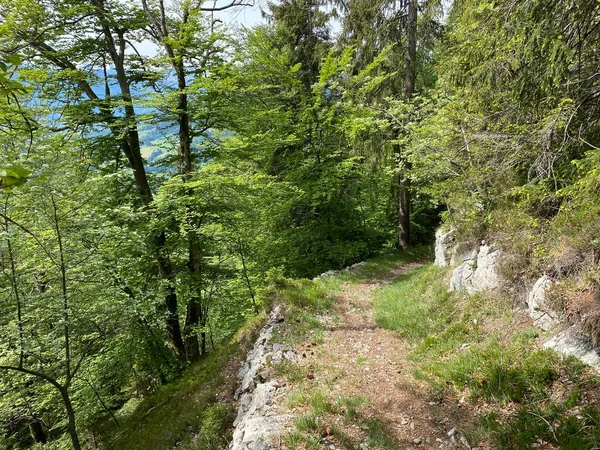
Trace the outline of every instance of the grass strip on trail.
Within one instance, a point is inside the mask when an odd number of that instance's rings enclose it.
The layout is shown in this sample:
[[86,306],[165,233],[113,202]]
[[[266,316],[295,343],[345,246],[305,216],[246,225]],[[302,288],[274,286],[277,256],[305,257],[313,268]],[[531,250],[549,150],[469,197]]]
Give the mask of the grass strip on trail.
[[532,327],[530,321],[513,311],[513,300],[500,296],[483,294],[469,295],[447,292],[449,270],[428,264],[400,276],[391,284],[380,287],[373,292],[374,310],[378,325],[395,331],[411,344],[412,350],[409,356],[415,378],[427,381],[435,397],[449,401],[468,401],[479,413],[479,424],[468,432],[469,442],[490,442],[503,449],[552,448],[571,449],[600,448],[599,379],[574,358],[562,359],[553,351],[540,349],[540,331]]

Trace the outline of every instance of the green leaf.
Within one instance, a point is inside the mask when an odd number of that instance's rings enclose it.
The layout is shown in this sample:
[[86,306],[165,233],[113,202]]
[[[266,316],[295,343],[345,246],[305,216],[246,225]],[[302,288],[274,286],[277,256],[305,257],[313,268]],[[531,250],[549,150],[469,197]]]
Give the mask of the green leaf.
[[27,181],[31,171],[20,166],[13,165],[5,168],[0,168],[0,189],[10,190],[15,187],[21,186]]

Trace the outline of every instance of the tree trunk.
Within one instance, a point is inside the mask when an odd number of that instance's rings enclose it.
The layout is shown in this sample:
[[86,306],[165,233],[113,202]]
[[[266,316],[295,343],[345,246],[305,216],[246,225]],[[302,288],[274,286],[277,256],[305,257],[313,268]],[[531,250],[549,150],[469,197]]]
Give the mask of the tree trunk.
[[[203,254],[196,231],[192,229],[188,234],[188,267],[192,282],[192,295],[188,302],[184,330],[184,334],[186,354],[189,360],[197,359],[201,355],[198,340],[198,329],[201,313],[201,298],[200,294],[202,277]],[[188,100],[186,90],[185,68],[182,57],[177,62],[173,56],[173,64],[177,75],[179,92],[177,109],[178,113],[177,118],[179,129],[179,154],[180,172],[185,183],[190,177],[193,169],[192,140],[188,110]],[[197,226],[196,220],[192,220],[189,225],[193,228]],[[194,194],[190,189],[186,194],[190,196]]]
[[67,414],[68,421],[67,426],[69,434],[71,438],[74,450],[81,450],[81,446],[79,440],[75,419],[75,415],[73,407],[67,388],[61,388],[60,390],[63,400]]
[[[177,120],[179,128],[179,167],[184,183],[189,179],[193,170],[192,139],[189,114],[185,64],[183,55],[177,54],[171,42],[164,7],[159,8],[158,15],[150,8],[146,0],[142,0],[142,6],[156,36],[160,41],[167,55],[176,74],[178,83],[177,112]],[[197,331],[201,313],[201,297],[199,293],[201,286],[202,261],[203,255],[196,233],[192,230],[188,236],[188,269],[193,282],[192,295],[187,304],[183,336],[184,336],[184,349],[187,359],[193,360],[200,356]],[[182,24],[187,25],[189,17],[189,5],[183,5],[182,14]],[[189,191],[188,196],[193,194]],[[196,223],[190,225],[194,227]]]
[[201,327],[200,340],[200,350],[202,355],[206,355],[206,350],[207,336],[206,329],[208,312],[208,308],[200,308],[200,323]]
[[408,4],[407,25],[406,31],[407,43],[407,49],[405,57],[405,78],[404,95],[405,101],[410,101],[414,93],[416,76],[416,54],[417,20],[417,0],[409,0]]
[[188,302],[186,318],[184,330],[185,347],[188,360],[196,360],[200,355],[200,349],[198,341],[198,329],[200,312],[200,303],[197,297],[193,296]]
[[[116,42],[112,31],[109,27],[103,0],[91,0],[96,7],[106,41],[107,49],[115,68],[116,76],[124,103],[125,117],[127,122],[126,137],[123,148],[134,172],[134,179],[142,201],[147,206],[152,202],[153,198],[141,154],[141,150],[136,112],[134,108],[128,76],[124,66],[126,42],[122,30],[115,30],[118,40]],[[155,251],[159,273],[162,279],[167,281],[167,290],[164,300],[166,310],[165,319],[169,343],[175,356],[179,359],[185,359],[185,349],[181,333],[178,311],[178,301],[174,286],[175,276],[169,260],[162,252],[166,243],[166,236],[164,230],[154,239]]]
[[402,158],[402,152],[399,144],[394,144],[394,152],[399,166],[397,174],[393,183],[397,186],[397,216],[396,220],[397,232],[397,236],[396,247],[401,250],[405,249],[409,246],[410,234],[410,180],[405,176],[409,168],[408,162]]
[[[399,166],[397,179],[398,187],[397,232],[398,237],[396,246],[400,249],[405,249],[409,246],[410,232],[410,180],[407,176],[411,166],[404,156],[399,144],[395,145],[394,150]],[[408,5],[407,24],[406,28],[407,48],[405,59],[405,75],[404,98],[407,103],[411,100],[415,90],[416,70],[416,42],[417,20],[417,0],[409,0]]]
[[[410,180],[401,173],[399,173],[398,179],[399,177],[398,214],[397,222],[398,228],[398,241],[397,245],[399,249],[404,249],[408,248],[410,239]],[[405,165],[405,171],[408,169]]]
[[193,162],[191,146],[192,142],[188,109],[188,99],[186,91],[187,87],[185,76],[185,69],[182,57],[178,61],[173,62],[174,67],[177,75],[179,92],[177,108],[178,114],[177,119],[179,127],[179,151],[180,173],[183,175],[184,179],[188,178],[193,169]]
[[162,232],[154,238],[156,257],[158,264],[159,274],[161,278],[169,281],[164,299],[165,307],[165,320],[169,343],[175,357],[181,360],[186,360],[185,347],[182,337],[179,319],[178,306],[178,301],[173,282],[174,276],[172,268],[169,261],[162,255],[161,251],[164,247],[166,242],[166,234]]

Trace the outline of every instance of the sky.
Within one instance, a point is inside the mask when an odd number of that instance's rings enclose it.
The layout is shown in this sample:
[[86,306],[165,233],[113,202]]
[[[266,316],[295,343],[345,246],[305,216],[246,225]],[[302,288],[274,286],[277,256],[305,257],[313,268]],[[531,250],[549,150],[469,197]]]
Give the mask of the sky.
[[[253,3],[254,6],[241,6],[214,13],[214,17],[222,21],[224,25],[233,29],[243,27],[249,28],[264,22],[261,12],[261,7],[266,10],[267,6],[267,0],[239,0],[245,3]],[[137,50],[144,56],[154,56],[156,53],[156,45],[149,41],[145,41],[136,45]],[[215,5],[218,7],[231,3],[231,0],[217,0],[214,2],[207,2],[204,4],[208,7]]]
[[[224,22],[228,26],[236,27],[241,25],[247,27],[252,27],[264,22],[261,13],[261,7],[266,10],[267,6],[267,2],[263,0],[253,1],[254,6],[238,7],[215,14],[215,16]],[[224,3],[220,0],[217,4]]]

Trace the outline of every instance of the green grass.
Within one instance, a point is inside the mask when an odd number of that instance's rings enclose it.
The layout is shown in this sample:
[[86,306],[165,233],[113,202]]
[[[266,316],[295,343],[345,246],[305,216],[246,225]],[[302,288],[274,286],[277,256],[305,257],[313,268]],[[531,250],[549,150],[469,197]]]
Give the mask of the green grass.
[[119,422],[118,428],[111,422],[97,424],[104,448],[119,450],[162,450],[172,448],[177,444],[180,450],[216,450],[229,443],[231,426],[234,416],[233,405],[217,403],[216,394],[224,389],[234,391],[236,379],[225,380],[222,375],[223,368],[231,359],[245,354],[254,340],[256,332],[265,322],[265,316],[250,321],[248,325],[228,344],[189,367],[183,375],[175,381],[162,387],[159,391],[143,399],[131,402],[116,414]]
[[367,280],[376,279],[389,274],[392,270],[405,263],[420,262],[425,262],[431,259],[432,252],[432,248],[427,246],[421,246],[398,252],[382,255],[361,263],[350,271],[341,271],[334,276],[319,279],[318,283],[330,290],[338,290],[345,282],[355,283]]
[[[293,421],[295,430],[285,436],[284,441],[289,449],[297,448],[316,449],[324,448],[321,441],[329,432],[344,449],[353,450],[359,448],[359,443],[350,438],[337,423],[341,417],[346,424],[354,421],[358,423],[367,424],[365,420],[360,419],[359,408],[366,403],[366,399],[356,396],[346,396],[334,399],[329,395],[318,389],[309,389],[305,386],[301,385],[297,391],[290,393],[288,400],[288,406],[296,408],[301,407],[306,411]],[[378,435],[380,440],[385,439],[384,430],[380,427],[379,431],[381,435]],[[376,446],[372,448],[390,448]]]
[[[470,296],[447,292],[447,271],[429,264],[402,275],[392,284],[381,287],[374,292],[374,308],[376,321],[380,326],[394,330],[411,344],[412,351],[409,356],[416,378],[427,381],[437,396],[466,396],[473,403],[485,404],[489,413],[481,417],[481,421],[468,435],[475,442],[494,442],[502,449],[532,449],[537,442],[546,442],[564,449],[581,449],[598,448],[600,432],[600,412],[577,392],[586,392],[590,398],[598,398],[598,381],[582,364],[573,359],[562,360],[552,351],[539,350],[538,332],[532,328],[513,330],[512,302],[507,298],[481,295]],[[503,409],[508,407],[516,412],[507,417]],[[559,392],[568,399],[556,398]]]
[[380,420],[373,418],[369,418],[362,421],[363,426],[367,431],[367,442],[370,448],[377,448],[391,450],[395,450],[397,447],[393,440],[390,438],[385,426]]

